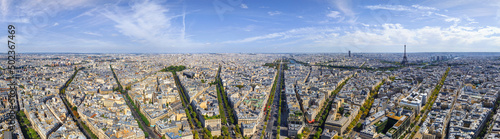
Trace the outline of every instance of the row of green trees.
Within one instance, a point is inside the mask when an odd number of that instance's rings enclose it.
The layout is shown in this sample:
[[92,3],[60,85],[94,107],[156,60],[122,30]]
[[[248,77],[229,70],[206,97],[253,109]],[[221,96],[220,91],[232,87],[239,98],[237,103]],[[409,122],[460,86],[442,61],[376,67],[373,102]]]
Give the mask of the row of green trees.
[[374,101],[374,96],[378,94],[378,91],[381,85],[385,83],[385,79],[384,79],[371,90],[370,91],[368,99],[366,100],[365,101],[359,111],[358,114],[352,122],[351,122],[346,131],[349,132],[356,126],[359,130],[360,129],[361,123],[358,123],[359,119],[362,117],[366,117],[368,114]]
[[[131,104],[133,108],[136,112],[137,113],[138,113],[141,119],[145,124],[145,125],[150,126],[150,124],[146,117],[140,112],[135,103],[130,97],[127,92],[126,94],[125,92],[125,96]],[[136,119],[136,120],[138,124],[140,129],[144,131],[145,137],[149,137],[149,133],[144,130],[144,128],[138,119]],[[130,106],[129,107],[130,109]]]
[[199,119],[197,118],[199,118],[195,111],[192,107],[188,102],[189,102],[186,96],[186,94],[184,88],[180,82],[180,81],[175,71],[171,71],[174,77],[175,82],[178,87],[179,91],[179,96],[180,96],[182,100],[182,104],[185,108],[186,116],[187,116],[190,123],[192,130],[193,128],[193,133],[195,137],[195,139],[199,138],[199,134],[195,129],[195,125],[194,127],[193,122],[196,123],[196,127],[200,129],[203,129],[204,135],[203,133],[203,138],[207,139],[211,139],[214,138],[209,130],[203,127]]
[[497,113],[497,110],[499,107],[500,100],[499,99],[500,97],[497,97],[497,100],[494,107],[493,106],[492,112],[488,115],[487,119],[488,117],[487,123],[483,126],[481,131],[478,136],[478,138],[483,138],[486,134],[491,132],[491,129],[489,128],[492,128],[494,124],[493,123],[495,119],[494,120],[493,115]]
[[[271,108],[270,107],[268,107],[272,105],[276,90],[276,88],[279,76],[280,76],[280,71],[279,73],[280,69],[279,71],[281,65],[278,64],[278,66],[276,68],[278,71],[275,76],[275,77],[272,88],[271,89],[271,93],[268,99],[268,102],[267,102],[265,107],[268,109],[266,109],[267,111],[267,115],[265,121],[270,121],[269,120],[271,112]],[[261,139],[264,138],[265,134],[265,130],[267,126],[267,122],[265,122],[265,124],[262,132],[262,136],[260,137]]]
[[[427,103],[421,111],[420,113],[415,120],[415,122],[421,123],[420,124],[424,122],[427,117],[427,114],[431,108],[431,107],[435,101],[439,92],[441,89],[447,77],[450,70],[450,67],[448,67],[446,71],[439,82],[438,82],[433,91],[431,95],[428,99],[429,101],[430,99],[430,103]],[[420,127],[418,126],[417,125],[411,134],[411,138],[413,138],[416,133],[419,129]],[[419,121],[418,117],[419,117],[422,116],[420,120],[419,122],[418,119]]]
[[[68,87],[76,76],[79,71],[84,69],[84,67],[78,68],[75,67],[74,69],[74,73],[73,74],[63,86],[64,87],[60,88],[60,92],[58,92],[62,95],[65,95],[66,88]],[[82,125],[82,126],[86,132],[90,134],[90,138],[94,139],[98,139],[98,138],[90,129],[85,123],[76,121],[78,124]],[[71,110],[73,114],[74,116],[75,114],[75,118],[80,118],[80,117],[77,111],[77,107],[73,106],[65,99],[63,99],[63,101],[68,107],[72,108]]]
[[312,137],[316,139],[319,138],[318,134],[321,135],[322,129],[321,127],[324,127],[325,121],[328,115],[330,110],[331,110],[331,106],[333,102],[333,99],[331,101],[330,98],[333,98],[340,92],[340,91],[350,78],[352,78],[353,75],[352,75],[345,80],[339,85],[337,87],[333,92],[332,90],[331,96],[326,100],[324,105],[320,112],[320,114],[314,119],[319,122],[319,125],[320,127],[315,134],[316,135]]
[[30,127],[32,126],[30,121],[27,118],[27,117],[23,111],[19,111],[16,117],[21,127],[22,132],[24,137],[26,138],[35,139],[40,139],[40,137],[36,131],[32,128]]
[[204,117],[203,115],[204,119],[208,120],[213,119],[217,119],[221,118],[221,115],[217,115],[211,116],[204,115]]
[[315,139],[319,139],[321,135],[322,131],[322,128],[319,128],[315,134],[314,134],[313,138]]
[[[332,98],[334,98],[340,91],[347,82],[347,81],[353,76],[349,77],[345,80],[339,85],[338,85],[334,91],[332,91],[331,96],[325,101],[325,105],[323,105],[323,107],[320,112],[320,114],[316,116],[315,120],[317,121],[322,125],[324,124],[324,119],[325,121],[331,108],[332,102],[333,104],[333,99],[329,99]],[[322,127],[324,126],[320,126]]]
[[[118,85],[118,88],[115,90],[117,90],[123,94],[128,100],[132,106],[129,105],[129,108],[134,110],[140,117],[142,122],[144,122],[145,125],[150,126],[150,123],[148,119],[141,113],[139,109],[135,103],[131,98],[125,89],[124,91],[123,88],[111,64],[110,67],[110,68],[116,81]],[[139,127],[143,132],[144,133],[146,138],[149,137],[149,133],[145,131],[143,126],[141,125],[139,120],[136,119],[136,120],[138,123]]]
[[224,87],[221,80],[220,76],[221,68],[222,68],[219,64],[219,67],[216,79],[217,89],[218,93],[220,94],[222,98],[221,100],[222,100],[224,104],[226,109],[227,109],[227,113],[229,120],[230,124],[236,125],[235,126],[235,131],[236,137],[240,137],[241,135],[241,131],[238,124],[236,122],[234,114],[234,109],[229,104],[227,94],[224,89]]
[[[85,131],[90,134],[90,138],[94,139],[98,139],[98,138],[90,129],[84,122],[82,122],[78,124],[81,124]],[[80,117],[77,111],[77,107],[76,106],[72,106],[69,102],[68,103],[66,99],[63,99],[63,102],[70,107],[71,107],[71,112],[72,110],[73,115],[75,115],[75,118],[80,118]]]
[[[281,118],[282,106],[282,99],[283,99],[282,97],[281,90],[278,91],[279,99],[279,103],[278,108],[279,106],[278,113],[278,121],[277,138],[279,139],[280,133]],[[279,76],[281,76],[281,81],[280,85],[281,85],[279,89],[280,89],[284,88],[285,84],[284,83],[284,77],[281,75],[285,75],[283,74],[278,72]],[[286,64],[283,64],[279,66],[287,67]],[[279,71],[279,68],[278,69]]]
[[183,70],[187,68],[186,67],[182,65],[176,66],[172,66],[174,65],[170,66],[159,71],[162,72],[178,72]]
[[295,59],[290,59],[292,60],[299,64],[301,64],[305,66],[310,66],[310,64],[305,62],[299,61]]
[[278,126],[277,127],[277,139],[279,139],[280,135],[281,116],[281,105],[282,101],[281,99],[282,99],[280,94],[278,94],[279,98],[278,111],[278,118],[277,122]]
[[216,86],[217,92],[217,96],[219,104],[219,110],[221,117],[222,126],[221,131],[222,129],[222,136],[220,137],[230,138],[229,128],[225,125],[227,125],[227,119],[226,114],[224,110],[229,108],[224,108],[225,101],[224,103],[223,99],[223,95],[221,90],[222,86],[221,87],[218,83],[220,79],[220,75],[221,67],[219,64],[219,68],[217,72],[215,84],[218,86]]
[[[198,128],[203,129],[204,134],[203,135],[204,138],[209,139],[218,138],[211,135],[211,131],[203,127],[200,121],[198,116],[191,105],[188,102],[185,91],[176,73],[177,72],[186,69],[186,67],[182,65],[178,66],[170,66],[164,69],[160,70],[160,72],[172,72],[175,81],[178,87],[180,96],[182,100],[182,105],[183,105],[185,109],[186,115],[188,118],[190,125],[192,129]],[[226,120],[225,115],[218,115],[214,116],[210,116],[212,117],[204,116],[202,117],[205,119],[214,119],[219,118],[223,119],[224,123]],[[192,130],[195,139],[199,139],[199,134],[196,130]],[[223,132],[225,128],[226,131],[222,133],[228,133],[227,128],[222,127]],[[221,136],[220,136],[219,138],[225,138]],[[196,123],[196,126],[193,124]],[[219,106],[221,106],[220,103]]]
[[199,139],[199,134],[195,128],[196,128],[194,124],[194,119],[193,121],[192,114],[194,113],[195,115],[193,116],[196,116],[196,113],[195,113],[190,111],[190,105],[188,108],[188,104],[186,102],[187,100],[184,95],[184,90],[181,85],[177,75],[176,76],[176,72],[172,72],[175,82],[178,87],[179,91],[179,96],[181,97],[181,101],[183,106],[185,109],[186,116],[188,117],[188,122],[190,123],[190,127],[193,129],[192,131],[195,139]]
[[74,72],[72,76],[70,78],[64,85],[61,89],[60,91],[61,93],[61,90],[65,90],[73,80],[78,72],[79,70],[83,69],[83,67],[79,69],[75,67]]
[[118,85],[118,89],[117,90],[121,92],[123,90],[122,86],[119,81],[117,75],[115,73],[113,68],[111,64],[109,65],[113,75]]

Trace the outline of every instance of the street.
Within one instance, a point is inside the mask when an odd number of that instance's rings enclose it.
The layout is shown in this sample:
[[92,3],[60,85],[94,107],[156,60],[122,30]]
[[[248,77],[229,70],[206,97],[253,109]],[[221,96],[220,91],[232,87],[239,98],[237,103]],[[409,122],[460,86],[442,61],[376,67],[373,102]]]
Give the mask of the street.
[[[128,99],[125,99],[125,100],[127,104],[131,110],[131,112],[135,119],[138,119],[136,120],[140,122],[137,124],[141,124],[143,128],[143,130],[149,134],[149,137],[156,138],[154,139],[159,139],[160,137],[160,135],[155,132],[153,128],[145,124],[141,119],[141,118],[134,108],[131,103]],[[126,92],[125,92],[124,95],[128,93]]]
[[[229,124],[230,122],[229,118],[230,119],[231,118],[228,113],[228,109],[225,103],[229,103],[230,102],[225,102],[223,101],[228,99],[226,98],[221,98],[222,102],[218,102],[222,104],[223,108],[224,114],[226,118],[227,125],[223,125],[221,126],[226,126],[228,127],[228,131],[230,135],[231,138],[236,138],[235,133],[234,135],[235,130],[236,130],[234,125],[233,124]],[[220,82],[222,82],[222,79],[220,77],[220,68],[221,68],[220,66],[217,74],[216,79],[220,81],[219,83],[218,81],[216,88],[217,86],[217,90],[222,90],[223,85]],[[222,94],[217,94],[221,97],[224,97],[224,95]],[[226,93],[224,92],[217,92],[220,93]]]
[[[271,115],[269,120],[268,123],[266,131],[266,138],[268,134],[271,133],[273,139],[276,138],[277,134],[277,130],[276,130],[278,125],[277,121],[278,117],[278,109],[279,109],[277,105],[279,104],[279,97],[281,90],[281,84],[282,66],[280,66],[280,70],[279,68],[278,75],[279,75],[278,78],[275,91],[274,97],[272,102],[271,111]],[[281,62],[280,62],[280,65],[283,63]]]
[[[179,92],[179,96],[180,95],[182,100],[180,101],[183,101],[185,104],[187,108],[188,106],[186,105],[190,105],[189,101],[188,101],[183,92],[184,88],[180,82],[180,81],[177,75],[175,73],[174,75],[174,79]],[[203,137],[203,133],[205,133],[201,130],[203,129],[198,128],[195,126],[194,126],[192,130],[194,130],[198,132],[199,138],[202,138]],[[192,117],[191,120],[188,119],[191,124],[194,125],[195,125],[196,121],[195,123],[193,120],[194,118],[198,118],[196,117]],[[188,114],[187,112],[186,115]]]
[[[143,127],[143,131],[148,133],[150,138],[158,139],[162,137],[159,134],[155,133],[153,128],[148,125],[146,125],[137,112],[132,104],[129,100],[130,99],[125,99],[126,96],[128,96],[128,94],[127,90],[122,91],[122,95],[123,95],[125,102],[126,100],[127,105],[131,110],[131,112],[135,119],[140,123],[137,124],[139,124]],[[120,89],[124,89],[123,88],[120,83],[116,75],[116,74],[112,68],[111,69],[111,70],[116,81],[120,88]],[[110,66],[111,68],[111,65]]]

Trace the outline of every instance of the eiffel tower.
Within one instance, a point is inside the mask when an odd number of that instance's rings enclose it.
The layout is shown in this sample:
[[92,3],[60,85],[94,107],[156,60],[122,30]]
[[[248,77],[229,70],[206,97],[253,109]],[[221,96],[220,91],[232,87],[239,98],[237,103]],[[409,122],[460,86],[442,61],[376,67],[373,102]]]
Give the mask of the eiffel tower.
[[406,54],[406,45],[404,45],[404,56],[402,62],[401,63],[404,67],[407,63],[408,65],[408,62]]

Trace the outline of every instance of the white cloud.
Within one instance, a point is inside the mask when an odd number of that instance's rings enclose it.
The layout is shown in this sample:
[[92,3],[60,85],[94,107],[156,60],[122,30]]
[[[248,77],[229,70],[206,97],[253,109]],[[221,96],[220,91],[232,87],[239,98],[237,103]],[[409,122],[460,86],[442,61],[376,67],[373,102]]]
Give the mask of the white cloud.
[[104,16],[116,22],[117,24],[115,27],[119,29],[119,31],[125,35],[132,37],[135,37],[139,39],[145,39],[154,37],[162,34],[157,30],[163,30],[169,28],[171,24],[170,19],[166,17],[164,13],[168,11],[168,10],[156,4],[148,2],[143,2],[132,6],[130,11],[124,8],[118,7],[114,7],[114,11],[108,11],[103,13]]
[[329,11],[331,12],[327,14],[327,16],[333,18],[337,18],[341,17],[340,14],[340,12],[336,11]]
[[[382,5],[378,4],[380,5],[373,5],[365,6],[365,8],[372,10],[388,10],[394,13],[402,12],[406,12],[411,13],[407,16],[413,16],[416,14],[420,16],[426,18],[419,18],[421,19],[436,18],[436,17],[445,21],[446,22],[451,22],[455,23],[455,25],[461,22],[462,20],[461,18],[453,17],[444,14],[438,13],[439,9],[432,7],[423,6],[419,5],[411,5],[411,7],[402,5]],[[466,16],[465,19],[466,20],[470,22],[468,24],[476,23],[478,22],[474,22],[474,20]]]
[[257,27],[254,25],[249,25],[247,26],[243,28],[242,27],[243,31],[247,31],[248,32],[252,31]]
[[459,18],[455,18],[451,17],[452,18],[446,18],[445,21],[448,22],[456,22],[454,23],[460,22],[460,19]]
[[226,43],[246,43],[260,41],[273,41],[272,39],[278,40],[282,40],[294,38],[302,38],[310,36],[312,36],[315,34],[322,34],[326,32],[329,32],[336,31],[336,29],[328,28],[319,28],[308,27],[304,28],[300,28],[288,30],[288,31],[273,33],[265,35],[252,37],[246,38],[239,40],[229,41],[223,42]]
[[240,7],[244,9],[248,9],[248,6],[245,4],[241,4]]
[[[288,31],[273,33],[265,35],[252,37],[234,41],[228,41],[225,43],[244,43],[271,42],[276,45],[283,41],[289,47],[304,45],[304,47],[355,47],[362,51],[370,52],[385,51],[393,52],[391,46],[399,46],[403,44],[407,44],[413,47],[418,47],[417,51],[500,51],[500,48],[496,47],[500,42],[500,27],[485,27],[450,26],[445,28],[428,26],[412,29],[408,29],[399,24],[384,24],[378,27],[362,25],[367,28],[347,27],[355,30],[347,31],[344,29],[311,27],[294,29]],[[489,50],[493,48],[495,50]]]
[[298,18],[303,18],[303,16],[295,16]]
[[54,26],[58,26],[59,24],[60,23],[56,22],[52,25]]
[[337,8],[345,14],[349,16],[355,16],[355,14],[352,9],[352,5],[350,0],[336,0],[334,1]]
[[418,5],[412,5],[412,7],[420,10],[427,10],[434,11],[438,11],[438,9],[437,8],[424,6]]
[[102,34],[91,32],[82,32],[85,34],[97,36],[102,36]]
[[16,23],[28,23],[31,21],[27,18],[11,18],[9,19],[4,19],[0,20],[0,22],[7,22],[11,23],[9,22]]
[[[460,18],[452,17],[451,17],[447,15],[436,13],[433,14],[436,15],[440,17],[444,18],[444,21],[449,22],[455,22],[453,23],[458,24],[461,20]],[[467,17],[466,20],[468,20],[472,23],[474,22],[473,19],[471,19]]]
[[38,35],[42,32],[47,31],[43,28],[51,27],[55,25],[54,20],[58,20],[65,17],[57,17],[58,13],[86,7],[94,4],[94,0],[0,0],[0,15],[2,15],[0,22],[28,23],[23,27],[19,33],[23,35],[29,40]]
[[465,17],[465,20],[469,22],[469,24],[470,24],[479,23],[477,22],[473,19],[469,17]]
[[418,51],[452,51],[456,49],[464,49],[467,51],[477,51],[474,47],[485,46],[495,46],[495,44],[500,42],[500,36],[491,36],[491,35],[500,33],[500,28],[496,27],[483,27],[479,28],[475,27],[451,26],[447,28],[425,26],[425,27],[414,29],[407,29],[399,24],[385,24],[380,28],[367,31],[357,31],[349,32],[339,37],[326,39],[318,41],[318,45],[334,45],[348,47],[348,46],[371,47],[376,47],[379,49],[383,50],[383,47],[400,45],[405,43],[419,48]]
[[441,17],[449,18],[449,16],[443,14],[435,13],[434,14]]
[[52,0],[38,0],[34,1],[30,0],[24,0],[19,3],[20,6],[19,6],[17,10],[20,11],[20,16],[30,16],[28,17],[37,16],[44,16],[55,17],[56,14],[62,11],[67,10],[71,10],[77,8],[86,7],[90,6],[94,4],[94,0],[56,0],[58,1]]
[[401,5],[368,5],[370,6],[365,6],[365,8],[372,10],[383,10],[400,11],[410,11],[414,10],[409,7]]
[[334,0],[329,2],[338,9],[345,17],[341,18],[338,22],[346,21],[348,23],[355,23],[357,19],[356,14],[352,9],[353,8],[352,4],[350,0]]
[[93,13],[97,12],[98,9],[102,9],[102,7],[96,7],[94,8],[93,8],[84,12],[77,16],[72,18],[73,19],[74,19],[84,16],[94,16],[95,14]]
[[500,24],[500,9],[497,10],[496,18],[499,24]]
[[428,11],[438,11],[438,9],[437,8],[424,6],[418,5],[411,5],[411,7],[402,5],[384,5],[378,4],[380,5],[369,5],[364,7],[371,10],[382,10],[399,11],[405,11],[414,12],[421,11],[419,12]]
[[11,1],[12,0],[1,0],[0,5],[1,14],[5,17],[5,16],[9,14],[9,9]]
[[270,11],[267,13],[271,16],[278,15],[282,14],[282,12],[278,11]]
[[146,43],[158,48],[165,47],[193,46],[198,44],[190,42],[185,37],[184,20],[181,25],[173,25],[172,20],[176,18],[185,18],[185,12],[181,15],[173,15],[168,8],[164,7],[161,5],[152,1],[145,1],[143,2],[134,3],[130,8],[126,7],[121,7],[115,6],[108,8],[102,13],[103,15],[116,23],[115,27],[122,34],[131,38],[139,43]]

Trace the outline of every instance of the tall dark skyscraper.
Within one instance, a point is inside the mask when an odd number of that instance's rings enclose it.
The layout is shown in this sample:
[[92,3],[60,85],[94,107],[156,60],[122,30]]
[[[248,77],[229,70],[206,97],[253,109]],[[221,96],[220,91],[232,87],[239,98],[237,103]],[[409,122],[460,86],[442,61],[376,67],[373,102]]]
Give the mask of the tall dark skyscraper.
[[402,61],[401,64],[404,65],[408,64],[407,56],[406,55],[406,45],[404,45],[404,56]]
[[351,56],[351,51],[349,49],[348,54],[350,58]]

